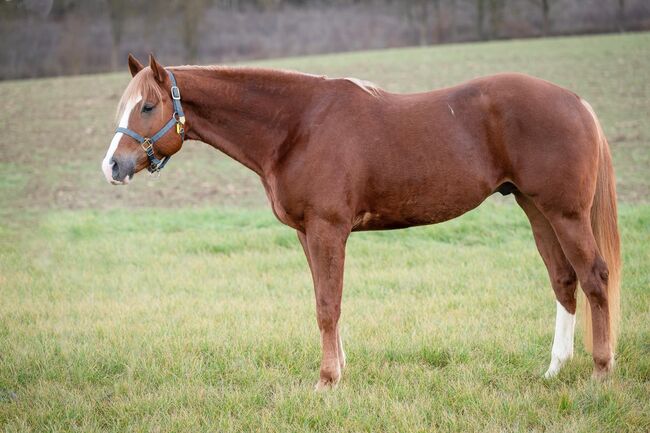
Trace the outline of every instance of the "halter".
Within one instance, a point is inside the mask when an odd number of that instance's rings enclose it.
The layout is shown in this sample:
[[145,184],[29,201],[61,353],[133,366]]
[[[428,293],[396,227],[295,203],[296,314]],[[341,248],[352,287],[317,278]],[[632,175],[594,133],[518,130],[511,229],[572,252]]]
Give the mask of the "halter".
[[176,131],[184,142],[184,130],[185,118],[180,99],[180,92],[173,74],[170,70],[167,70],[171,83],[171,94],[174,110],[172,117],[158,132],[151,137],[145,137],[127,128],[117,127],[115,131],[116,133],[120,132],[129,136],[138,141],[145,152],[150,163],[149,167],[147,168],[150,173],[160,172],[172,156],[166,156],[161,160],[155,157],[153,147],[154,143],[164,136],[172,127],[176,126]]

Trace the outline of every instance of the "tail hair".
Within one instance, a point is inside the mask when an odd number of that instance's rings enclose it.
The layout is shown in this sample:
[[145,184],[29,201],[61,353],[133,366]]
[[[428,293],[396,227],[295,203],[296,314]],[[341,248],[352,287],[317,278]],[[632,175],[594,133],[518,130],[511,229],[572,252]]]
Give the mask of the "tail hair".
[[[591,226],[599,250],[608,267],[609,275],[607,287],[607,295],[609,311],[609,329],[611,348],[615,353],[620,321],[620,292],[621,270],[620,239],[618,225],[615,177],[609,145],[606,139],[599,121],[593,109],[585,100],[581,101],[589,111],[597,125],[599,140],[599,158],[596,189],[591,210]],[[585,324],[584,343],[587,350],[591,352],[593,348],[592,321],[588,300],[585,296]]]

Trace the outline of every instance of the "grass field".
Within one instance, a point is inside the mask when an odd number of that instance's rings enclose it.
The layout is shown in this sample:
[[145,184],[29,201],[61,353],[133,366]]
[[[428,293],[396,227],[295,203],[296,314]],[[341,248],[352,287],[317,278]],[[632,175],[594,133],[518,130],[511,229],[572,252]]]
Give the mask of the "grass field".
[[0,83],[6,102],[0,118],[4,133],[0,145],[0,425],[4,431],[154,432],[295,431],[497,431],[646,432],[650,426],[650,33],[458,45],[276,60],[261,65],[369,79],[392,91],[417,91],[451,84],[479,75],[506,70],[525,72],[565,85],[589,100],[599,114],[613,150],[618,179],[624,259],[623,322],[615,373],[605,384],[590,380],[592,361],[578,342],[575,357],[555,380],[541,379],[549,360],[555,317],[554,297],[526,219],[511,199],[491,198],[477,210],[446,224],[399,231],[354,234],[349,241],[341,331],[350,363],[336,392],[313,393],[318,373],[320,350],[309,270],[294,232],[273,219],[257,177],[207,146],[189,142],[157,181],[140,174],[128,188],[108,187],[98,167],[112,135],[114,109],[128,74],[116,74]]

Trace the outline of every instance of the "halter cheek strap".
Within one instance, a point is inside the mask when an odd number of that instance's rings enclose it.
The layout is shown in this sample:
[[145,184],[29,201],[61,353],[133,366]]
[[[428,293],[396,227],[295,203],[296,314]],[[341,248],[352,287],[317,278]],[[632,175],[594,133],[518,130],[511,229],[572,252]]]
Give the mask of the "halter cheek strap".
[[151,173],[160,172],[172,156],[166,156],[159,160],[154,154],[153,145],[171,129],[175,126],[177,134],[181,135],[181,140],[184,141],[184,132],[185,117],[182,109],[180,92],[173,74],[170,70],[167,70],[171,83],[171,95],[174,111],[171,119],[155,134],[151,137],[144,137],[131,129],[120,127],[116,128],[115,132],[125,134],[138,141],[145,152],[150,163],[148,170]]

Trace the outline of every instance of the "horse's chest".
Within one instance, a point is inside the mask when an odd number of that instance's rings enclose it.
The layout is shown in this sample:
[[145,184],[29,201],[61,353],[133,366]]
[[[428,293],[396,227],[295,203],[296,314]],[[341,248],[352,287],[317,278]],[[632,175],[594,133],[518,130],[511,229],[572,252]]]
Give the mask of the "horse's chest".
[[269,177],[271,178],[262,181],[268,199],[275,215],[282,223],[298,230],[303,229],[301,222],[292,216],[283,203],[278,192],[278,188],[276,180],[274,177]]

